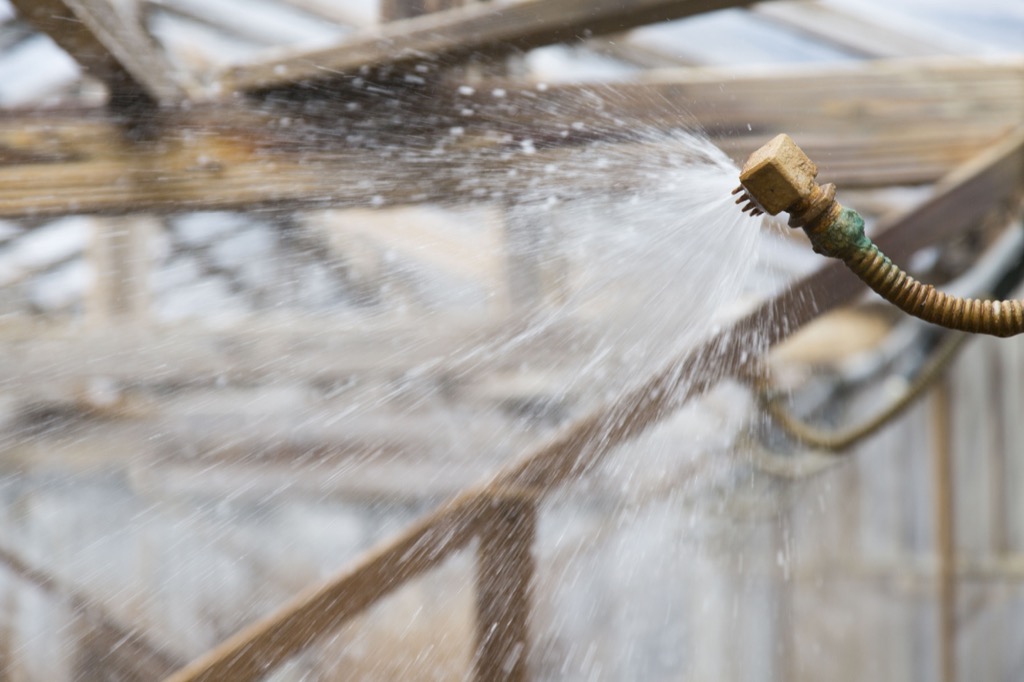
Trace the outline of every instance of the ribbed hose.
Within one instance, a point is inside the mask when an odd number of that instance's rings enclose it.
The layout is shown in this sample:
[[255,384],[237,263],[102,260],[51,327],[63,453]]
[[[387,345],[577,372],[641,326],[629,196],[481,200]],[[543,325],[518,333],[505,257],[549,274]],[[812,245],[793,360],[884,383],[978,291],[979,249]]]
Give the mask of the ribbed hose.
[[1024,332],[1024,302],[1016,300],[994,301],[962,298],[946,294],[916,280],[898,267],[873,244],[869,244],[841,256],[843,260],[853,272],[878,294],[907,313],[929,322],[960,331],[1006,337]]
[[907,313],[931,323],[960,331],[1006,337],[1024,333],[1024,301],[1013,300],[997,301],[960,298],[946,294],[916,280],[898,267],[865,235],[863,218],[855,211],[833,203],[809,222],[801,213],[792,214],[790,225],[804,227],[816,253],[840,259],[872,289],[886,300]]

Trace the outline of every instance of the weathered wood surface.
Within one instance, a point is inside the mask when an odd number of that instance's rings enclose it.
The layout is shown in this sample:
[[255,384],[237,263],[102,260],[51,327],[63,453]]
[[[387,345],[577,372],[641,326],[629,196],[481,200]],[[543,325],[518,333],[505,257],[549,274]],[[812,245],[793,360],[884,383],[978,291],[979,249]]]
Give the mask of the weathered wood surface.
[[956,604],[956,543],[954,525],[955,511],[951,426],[952,422],[951,401],[952,386],[948,380],[941,380],[933,394],[931,419],[933,427],[932,453],[935,541],[938,558],[938,622],[940,637],[939,657],[942,682],[956,682]]
[[[453,201],[461,203],[535,194],[539,183],[568,194],[630,190],[646,145],[658,146],[659,130],[702,125],[735,159],[742,159],[769,135],[788,129],[811,155],[821,160],[822,178],[850,187],[933,181],[1024,118],[1024,61],[1009,59],[962,64],[946,60],[879,63],[859,70],[814,68],[751,76],[728,70],[665,71],[637,84],[525,87],[504,83],[475,90],[421,91],[394,86],[361,95],[353,110],[328,101],[320,111],[301,105],[197,107],[187,111],[165,111],[151,121],[150,135],[138,140],[101,112],[62,111],[5,114],[0,122],[0,218],[35,217],[73,213],[173,212],[227,208],[354,206]],[[600,148],[579,145],[598,140],[637,147],[632,153],[611,155],[623,167],[596,174],[591,167],[602,154]]]
[[532,554],[536,540],[538,512],[534,501],[517,499],[495,500],[482,523],[476,563],[476,646],[474,660],[474,679],[478,682],[524,682],[529,679],[529,621],[532,608],[535,562]]
[[220,77],[224,92],[266,89],[331,78],[356,72],[362,67],[377,67],[487,53],[505,54],[563,41],[573,41],[598,34],[621,31],[631,27],[731,7],[748,5],[750,0],[535,0],[524,2],[493,2],[478,3],[395,22],[346,39],[337,46],[294,54],[284,53],[263,62],[234,67]]
[[40,30],[48,35],[89,73],[105,83],[110,89],[110,104],[115,108],[133,107],[144,101],[166,104],[178,102],[185,98],[186,91],[170,64],[141,26],[130,22],[107,0],[13,0],[13,4],[23,16]]
[[[601,407],[571,425],[488,482],[464,492],[395,537],[385,541],[337,577],[303,593],[276,612],[241,631],[167,679],[172,682],[248,679],[283,662],[404,582],[439,564],[445,557],[466,544],[475,535],[493,499],[509,496],[537,497],[589,472],[617,445],[645,431],[681,403],[701,393],[727,375],[748,372],[758,360],[750,348],[765,348],[785,338],[822,312],[852,300],[864,290],[863,284],[839,263],[834,261],[718,334],[684,357],[677,359],[613,403]],[[1022,128],[951,175],[931,198],[910,213],[886,222],[875,239],[881,249],[898,260],[925,246],[945,240],[975,225],[984,213],[1018,195],[1024,184],[1024,132]]]

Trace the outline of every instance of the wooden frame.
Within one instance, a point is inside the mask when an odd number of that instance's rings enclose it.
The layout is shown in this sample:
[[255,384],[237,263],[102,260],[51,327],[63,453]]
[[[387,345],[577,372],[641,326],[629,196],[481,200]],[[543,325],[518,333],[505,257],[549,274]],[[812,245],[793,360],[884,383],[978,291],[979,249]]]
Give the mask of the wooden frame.
[[[1024,64],[1018,59],[957,63],[940,60],[878,62],[859,70],[816,68],[752,75],[711,68],[651,72],[639,83],[608,85],[550,85],[490,79],[469,88],[453,83],[438,71],[472,53],[488,57],[715,9],[749,5],[745,0],[566,0],[512,4],[475,4],[367,30],[326,49],[281,55],[214,75],[221,89],[215,98],[172,71],[143,33],[101,0],[14,0],[19,9],[111,90],[110,110],[9,113],[0,120],[0,218],[36,218],[74,213],[113,214],[272,207],[279,209],[456,201],[496,201],[456,179],[475,164],[494,165],[509,151],[509,141],[493,133],[512,130],[512,145],[536,138],[543,147],[526,165],[535,168],[568,164],[584,142],[647,145],[650,141],[618,133],[620,116],[657,132],[685,123],[703,127],[736,159],[742,158],[768,135],[798,125],[811,156],[825,158],[823,177],[847,187],[929,182],[944,177],[933,198],[885,226],[878,244],[897,259],[973,226],[984,212],[1013,198],[1024,184],[1024,133],[1015,128],[1024,114]],[[638,384],[629,394],[577,421],[492,479],[462,492],[394,538],[382,543],[329,582],[314,587],[166,679],[173,681],[254,679],[474,540],[478,540],[476,678],[525,680],[537,504],[551,491],[588,473],[611,451],[727,376],[744,374],[759,360],[744,353],[752,342],[765,350],[821,313],[858,296],[862,286],[833,263]],[[397,104],[424,119],[419,133],[435,142],[459,128],[463,137],[425,179],[420,161],[381,168],[366,152],[400,134],[384,125],[369,131],[370,144],[352,144],[337,132],[374,116],[375,107]],[[234,96],[310,85],[329,88],[330,118],[291,127],[292,101],[271,108],[248,101],[227,102]],[[178,663],[132,639],[119,655],[142,658],[141,667],[155,675]],[[390,81],[390,69],[415,63],[424,67],[426,90]],[[791,10],[762,8],[763,14],[797,25]],[[524,172],[521,185],[508,182],[508,198],[528,191],[531,176]],[[117,641],[120,629],[100,622],[99,641]],[[361,92],[363,76],[379,80],[384,95]],[[540,100],[546,105],[538,112],[516,110],[515,102]],[[882,98],[887,106],[865,114],[863,102]],[[607,188],[566,183],[568,191],[603,191]],[[604,108],[595,117],[590,94],[597,92]],[[574,123],[582,123],[585,133],[560,135]],[[338,113],[338,103],[351,104],[357,113]],[[195,103],[190,109],[158,108],[183,102]],[[1006,136],[978,158],[975,151]]]
[[[212,682],[216,680],[245,680],[280,663],[413,578],[435,566],[481,533],[494,505],[509,497],[535,503],[548,493],[592,470],[615,446],[639,435],[685,401],[697,396],[727,376],[744,375],[760,360],[746,351],[751,347],[767,348],[784,339],[823,312],[853,300],[865,286],[836,261],[762,305],[685,356],[674,361],[613,403],[605,405],[579,420],[486,483],[463,492],[397,536],[382,543],[334,579],[300,595],[273,614],[243,630],[170,677],[165,682]],[[1018,199],[1024,185],[1024,129],[1019,130],[947,176],[933,197],[903,217],[888,221],[874,241],[897,260],[972,227],[990,210]],[[488,670],[501,663],[485,663]],[[508,648],[497,648],[500,657]],[[521,638],[516,626],[514,640]]]

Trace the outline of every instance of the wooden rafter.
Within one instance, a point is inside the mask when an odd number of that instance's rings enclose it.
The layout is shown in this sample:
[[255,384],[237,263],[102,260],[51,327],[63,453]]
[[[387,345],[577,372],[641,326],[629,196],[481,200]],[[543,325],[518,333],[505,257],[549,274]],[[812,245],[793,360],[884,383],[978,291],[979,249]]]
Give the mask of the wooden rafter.
[[[478,342],[503,340],[495,326],[475,318],[449,319],[443,325],[450,333],[427,338],[415,325],[388,324],[376,329],[363,323],[360,335],[337,335],[337,325],[304,323],[239,325],[230,330],[207,331],[188,324],[128,330],[121,328],[98,328],[87,333],[60,328],[49,335],[37,327],[26,328],[22,335],[10,329],[4,331],[3,351],[0,355],[0,374],[17,377],[25,387],[24,396],[28,401],[43,395],[34,389],[61,381],[71,385],[98,374],[126,384],[145,376],[150,381],[172,384],[223,377],[232,381],[257,382],[269,378],[291,377],[301,381],[340,380],[355,373],[378,372],[383,377],[444,356],[454,345],[468,338]],[[389,343],[409,350],[382,358],[379,348]]]
[[[822,313],[856,298],[865,285],[835,260],[681,358],[674,361],[621,398],[588,414],[487,482],[464,492],[394,537],[383,542],[338,576],[322,585],[311,587],[274,613],[243,630],[170,677],[164,682],[211,682],[215,680],[255,678],[289,658],[409,580],[440,564],[476,536],[496,499],[516,498],[535,499],[591,470],[611,449],[645,431],[683,402],[705,391],[726,376],[747,373],[758,360],[748,349],[776,344]],[[885,224],[875,242],[899,261],[922,247],[948,239],[974,226],[990,209],[1018,197],[1024,185],[1024,128],[951,173],[931,198],[912,211]]]
[[[168,212],[222,208],[356,206],[439,201],[494,201],[493,195],[478,178],[517,167],[520,176],[500,183],[507,195],[532,191],[539,175],[557,171],[546,180],[570,196],[622,183],[623,177],[574,171],[589,160],[578,152],[582,143],[644,144],[637,130],[649,133],[699,124],[736,159],[742,159],[770,134],[789,130],[820,163],[823,178],[848,187],[931,182],[1024,119],[1024,63],[1019,59],[958,63],[943,60],[880,62],[855,71],[839,68],[794,69],[780,74],[744,75],[726,70],[671,70],[657,73],[641,84],[526,86],[503,82],[469,91],[458,88],[361,93],[354,111],[327,101],[321,120],[312,118],[302,104],[270,107],[235,104],[162,112],[152,123],[164,133],[158,142],[128,140],[117,122],[101,112],[55,112],[8,115],[0,118],[0,218],[87,213]],[[521,153],[526,140],[536,144],[537,153]]]
[[146,100],[167,105],[181,100],[186,96],[183,87],[172,75],[173,71],[162,53],[139,25],[129,21],[106,0],[11,0],[18,11],[39,30],[47,34],[88,72],[105,83],[110,89],[112,105],[124,107]]
[[724,8],[749,5],[751,0],[531,0],[526,2],[496,2],[478,3],[399,21],[347,38],[335,46],[309,51],[282,54],[261,62],[234,67],[220,77],[225,92],[277,88],[304,82],[328,79],[358,71],[361,67],[378,67],[418,61],[428,61],[480,53],[506,53],[511,50],[523,50],[563,41],[572,41],[655,22],[683,17]]

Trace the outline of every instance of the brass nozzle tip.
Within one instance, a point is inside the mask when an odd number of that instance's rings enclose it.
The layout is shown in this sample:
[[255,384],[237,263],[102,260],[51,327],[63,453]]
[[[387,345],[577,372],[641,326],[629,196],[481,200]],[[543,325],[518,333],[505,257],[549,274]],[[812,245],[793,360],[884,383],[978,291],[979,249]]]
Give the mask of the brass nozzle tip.
[[818,171],[816,166],[788,135],[780,134],[751,154],[740,174],[740,184],[757,208],[773,215],[786,211],[810,199],[816,185],[815,178]]
[[790,213],[790,226],[820,229],[820,223],[834,216],[838,209],[835,203],[835,189],[833,185],[819,186],[815,179],[819,169],[787,134],[780,134],[750,155],[740,174],[740,190],[744,192],[736,203],[749,202],[743,210],[756,215],[761,211],[774,215],[784,212]]

